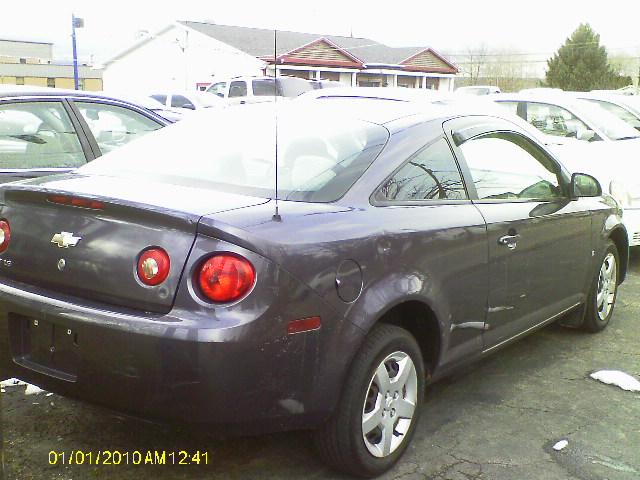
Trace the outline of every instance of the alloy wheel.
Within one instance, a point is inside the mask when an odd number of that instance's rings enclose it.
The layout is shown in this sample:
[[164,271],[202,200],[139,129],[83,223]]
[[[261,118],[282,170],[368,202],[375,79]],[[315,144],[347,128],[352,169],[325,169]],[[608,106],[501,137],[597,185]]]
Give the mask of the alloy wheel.
[[616,258],[612,253],[608,253],[604,259],[600,269],[596,297],[596,304],[598,316],[602,321],[606,320],[613,306],[615,299],[617,284],[617,269]]
[[418,398],[418,382],[416,370],[414,363],[409,355],[401,351],[397,351],[385,357],[376,369],[369,383],[362,411],[362,434],[366,448],[374,456],[380,458],[390,455],[403,443],[412,423]]

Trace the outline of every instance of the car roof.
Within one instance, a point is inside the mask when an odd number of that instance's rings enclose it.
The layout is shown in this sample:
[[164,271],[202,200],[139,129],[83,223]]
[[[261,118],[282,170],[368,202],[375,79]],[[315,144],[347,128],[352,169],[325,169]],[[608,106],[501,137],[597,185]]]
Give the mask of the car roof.
[[446,98],[450,95],[446,93],[425,89],[396,88],[392,87],[351,87],[347,86],[313,90],[302,94],[298,99],[339,98],[337,97],[348,98],[387,100],[405,102],[433,102],[433,98]]
[[[462,100],[450,97],[435,98],[431,101],[421,101],[397,100],[371,97],[337,96],[321,100],[305,99],[297,99],[288,103],[293,106],[300,105],[307,109],[315,108],[319,111],[329,112],[337,116],[354,118],[386,126],[392,131],[396,127],[389,125],[397,120],[415,118],[415,123],[433,120],[442,120],[462,116],[485,116],[501,118],[516,124],[530,133],[534,128],[523,127],[526,123],[517,117],[510,114],[500,107],[487,100]],[[397,127],[402,128],[405,123]]]
[[0,85],[0,98],[9,97],[51,96],[65,96],[84,97],[99,98],[109,100],[123,101],[127,103],[131,103],[120,98],[107,95],[98,92],[79,90],[62,89],[24,85]]
[[[569,93],[564,91],[556,92],[547,91],[545,92],[508,93],[502,93],[492,98],[492,101],[498,102],[503,101],[521,101],[553,104],[563,106],[576,106],[576,102],[579,102],[580,99]],[[577,104],[579,107],[580,103]]]

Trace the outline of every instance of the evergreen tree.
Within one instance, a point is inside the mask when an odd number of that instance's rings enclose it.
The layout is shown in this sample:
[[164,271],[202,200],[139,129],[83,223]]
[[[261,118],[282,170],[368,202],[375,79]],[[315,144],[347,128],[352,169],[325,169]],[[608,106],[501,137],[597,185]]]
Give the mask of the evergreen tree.
[[595,89],[607,89],[618,88],[621,82],[620,76],[615,72],[609,63],[606,49],[600,45],[600,36],[587,24],[581,24],[558,50],[551,59],[547,60],[546,86],[575,91],[587,91]]

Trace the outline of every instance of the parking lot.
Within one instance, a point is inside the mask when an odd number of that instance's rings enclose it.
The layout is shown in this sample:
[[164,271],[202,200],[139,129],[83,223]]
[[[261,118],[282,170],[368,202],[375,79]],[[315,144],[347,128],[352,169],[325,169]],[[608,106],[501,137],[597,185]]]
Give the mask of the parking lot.
[[[630,276],[620,291],[613,321],[607,330],[595,336],[553,325],[428,389],[426,407],[413,443],[398,465],[381,478],[390,479],[476,480],[483,479],[580,479],[584,480],[640,478],[640,395],[596,382],[587,376],[591,371],[607,368],[622,370],[636,377],[640,376],[640,330],[637,323],[640,316],[640,254],[632,255]],[[249,438],[220,439],[203,432],[194,433],[185,428],[168,427],[120,417],[98,408],[44,393],[25,395],[23,387],[12,387],[4,394],[3,415],[9,479],[216,479],[249,479],[344,478],[317,462],[307,433],[291,433]],[[60,455],[56,465],[50,465],[50,452],[66,453],[66,464],[72,451],[80,451],[87,464],[91,453],[105,450],[129,453],[127,466],[124,455],[119,465],[62,465]],[[207,452],[198,465],[132,465],[136,450],[142,455],[186,451],[190,453]],[[568,439],[568,446],[557,453],[552,446],[561,439]]]

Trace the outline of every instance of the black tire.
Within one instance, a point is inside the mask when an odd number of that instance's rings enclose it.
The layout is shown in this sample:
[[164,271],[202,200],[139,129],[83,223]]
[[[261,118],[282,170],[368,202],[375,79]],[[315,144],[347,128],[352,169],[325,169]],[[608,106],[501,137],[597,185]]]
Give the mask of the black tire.
[[[617,295],[620,274],[619,265],[619,256],[618,251],[614,243],[609,240],[607,247],[604,253],[601,257],[595,272],[590,292],[587,301],[586,310],[582,328],[587,331],[593,333],[600,332],[608,325],[614,310],[615,302]],[[613,283],[609,280],[605,301],[610,305],[604,311],[604,304],[599,302],[598,295],[602,290],[604,284],[602,270],[608,266],[604,263],[615,261],[614,266],[615,271],[612,279]]]
[[[393,466],[401,456],[410,442],[417,424],[424,396],[425,378],[425,368],[420,349],[414,337],[406,330],[397,326],[380,324],[370,332],[356,355],[345,383],[340,401],[332,417],[314,433],[315,444],[321,458],[336,469],[352,475],[368,478],[379,475]],[[399,358],[403,365],[410,365],[405,358],[411,358],[417,379],[413,380],[413,372],[409,371],[405,385],[397,395],[397,386],[388,387],[395,390],[389,398],[378,387],[378,376],[373,376],[384,363],[390,381],[400,380],[400,363],[393,363]],[[394,427],[382,429],[378,426],[365,438],[363,434],[363,418],[366,413],[374,413],[374,409],[382,415],[379,426],[384,422]],[[413,397],[415,393],[415,407],[410,420],[401,418],[399,402]],[[399,442],[387,455],[383,455],[385,432],[393,429],[392,441]],[[373,454],[369,448],[376,449],[376,445],[380,445],[380,457]],[[373,398],[377,399],[376,408],[373,404]],[[403,429],[405,434],[396,434]]]

